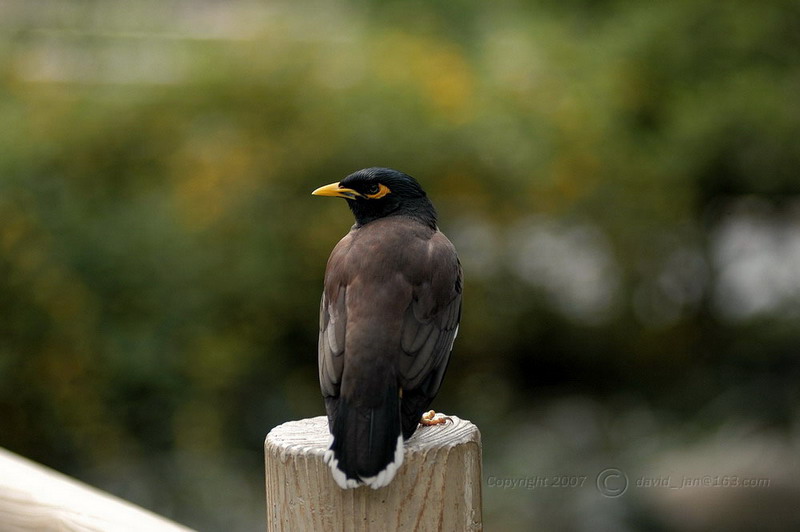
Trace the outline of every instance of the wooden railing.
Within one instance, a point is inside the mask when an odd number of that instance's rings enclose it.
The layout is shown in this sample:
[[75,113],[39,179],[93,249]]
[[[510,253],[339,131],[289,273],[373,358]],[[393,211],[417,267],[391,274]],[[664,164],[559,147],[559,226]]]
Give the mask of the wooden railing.
[[192,530],[130,503],[5,450],[0,447],[0,530],[6,532],[29,531],[33,532],[64,531],[98,532],[119,531],[187,532]]

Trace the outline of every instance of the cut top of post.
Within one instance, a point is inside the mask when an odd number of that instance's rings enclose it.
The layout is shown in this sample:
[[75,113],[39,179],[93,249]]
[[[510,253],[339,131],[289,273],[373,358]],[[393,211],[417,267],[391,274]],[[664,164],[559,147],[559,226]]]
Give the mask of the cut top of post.
[[[274,428],[268,434],[264,446],[278,448],[283,456],[288,453],[318,454],[322,458],[330,443],[330,434],[328,428],[328,419],[324,416],[285,422]],[[414,454],[444,447],[460,445],[472,442],[480,444],[480,433],[475,425],[456,416],[447,416],[450,420],[443,424],[431,426],[420,426],[409,440],[405,441],[406,453]]]

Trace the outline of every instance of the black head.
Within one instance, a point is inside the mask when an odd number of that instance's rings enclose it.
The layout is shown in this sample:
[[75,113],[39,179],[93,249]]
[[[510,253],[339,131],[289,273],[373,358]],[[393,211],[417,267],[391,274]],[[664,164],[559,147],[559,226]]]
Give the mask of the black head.
[[436,227],[436,211],[428,199],[425,192],[414,178],[401,172],[386,168],[367,168],[349,175],[340,182],[321,187],[314,191],[314,195],[328,196],[345,198],[355,217],[357,225],[363,225],[371,221],[388,216],[401,215],[413,217],[434,228]]

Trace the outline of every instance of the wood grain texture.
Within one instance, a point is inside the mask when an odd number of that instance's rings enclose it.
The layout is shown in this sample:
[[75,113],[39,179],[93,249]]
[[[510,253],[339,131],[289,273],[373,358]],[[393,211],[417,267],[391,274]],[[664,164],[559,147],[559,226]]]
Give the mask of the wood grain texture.
[[265,443],[267,522],[267,531],[375,531],[414,530],[473,531],[482,530],[481,497],[481,444],[479,430],[472,423],[454,416],[445,424],[419,428],[405,444],[404,463],[393,480],[387,487],[376,490],[366,487],[343,490],[336,485],[323,458],[329,439],[327,417],[322,416],[285,423],[275,428],[267,436]]
[[106,531],[129,531],[186,532],[191,530],[132,504],[0,448],[0,530],[6,532],[29,531],[78,531],[83,532]]

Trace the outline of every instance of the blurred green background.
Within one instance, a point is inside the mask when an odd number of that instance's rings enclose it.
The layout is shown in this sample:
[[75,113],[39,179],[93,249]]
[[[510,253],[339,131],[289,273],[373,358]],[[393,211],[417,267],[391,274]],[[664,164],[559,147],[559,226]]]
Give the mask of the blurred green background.
[[[202,530],[261,530],[264,525],[262,442],[269,429],[284,421],[323,414],[316,367],[318,304],[326,256],[353,222],[344,202],[311,198],[310,191],[366,166],[391,166],[419,178],[440,211],[440,226],[459,249],[466,276],[463,322],[447,377],[434,407],[477,423],[484,442],[484,522],[488,530],[800,530],[800,61],[800,4],[793,0],[764,2],[551,0],[474,3],[461,0],[293,2],[5,0],[0,6],[0,445]],[[596,488],[596,477],[607,468],[619,468],[629,479],[625,494],[608,498]],[[586,478],[577,487],[500,487],[506,480],[561,476]],[[645,486],[644,479],[668,476],[677,487],[684,478],[719,477],[718,485],[672,489]],[[767,479],[752,488],[723,479]]]

